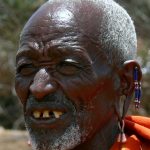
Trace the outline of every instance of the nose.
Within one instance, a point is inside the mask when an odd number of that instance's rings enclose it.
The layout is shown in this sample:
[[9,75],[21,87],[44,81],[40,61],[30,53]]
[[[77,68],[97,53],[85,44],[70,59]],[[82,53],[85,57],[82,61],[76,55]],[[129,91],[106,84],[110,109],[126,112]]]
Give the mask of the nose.
[[41,99],[48,95],[49,94],[50,94],[56,91],[57,85],[55,81],[53,81],[49,73],[44,69],[40,69],[36,74],[32,83],[30,86],[30,89],[31,95],[32,93],[34,97],[40,100]]

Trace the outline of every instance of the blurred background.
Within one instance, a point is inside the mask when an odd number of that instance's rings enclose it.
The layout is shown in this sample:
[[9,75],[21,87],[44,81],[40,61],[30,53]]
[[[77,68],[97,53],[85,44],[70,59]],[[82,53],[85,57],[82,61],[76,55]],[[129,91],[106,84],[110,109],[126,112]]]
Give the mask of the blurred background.
[[[16,94],[14,88],[15,62],[15,58],[16,52],[18,47],[19,35],[25,23],[32,14],[45,0],[0,0],[0,126],[6,129],[25,129],[24,124],[21,105],[17,99]],[[140,63],[142,67],[143,75],[143,80],[142,84],[143,90],[142,105],[138,112],[133,110],[135,109],[133,108],[129,111],[136,114],[138,113],[146,116],[150,116],[150,0],[115,0],[119,3],[126,9],[133,19],[135,23],[138,39],[138,58],[137,58]]]
[[[24,131],[16,131],[19,130],[23,130],[25,129],[22,110],[21,105],[17,98],[14,87],[15,65],[15,58],[16,52],[18,47],[19,35],[25,23],[32,14],[45,0],[0,0],[0,146],[0,150],[13,150],[15,149],[28,150],[31,148],[27,146],[27,133]],[[142,103],[141,107],[137,112],[134,108],[132,103],[129,112],[133,114],[138,114],[146,116],[150,116],[150,0],[115,0],[119,3],[126,9],[134,21],[136,28],[138,39],[138,55],[137,59],[140,63],[142,67],[143,75],[142,89],[143,89]]]

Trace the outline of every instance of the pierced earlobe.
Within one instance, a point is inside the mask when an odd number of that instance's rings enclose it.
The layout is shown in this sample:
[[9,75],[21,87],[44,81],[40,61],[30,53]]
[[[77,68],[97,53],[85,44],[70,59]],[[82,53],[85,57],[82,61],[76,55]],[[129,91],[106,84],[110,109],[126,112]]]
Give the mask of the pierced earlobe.
[[140,82],[142,78],[142,73],[141,68],[139,64],[139,63],[134,60],[129,60],[123,63],[125,64],[123,66],[119,71],[121,82],[121,94],[125,96],[126,97],[124,101],[123,112],[122,118],[123,117],[124,117],[129,107],[130,103],[132,99],[133,93],[134,95],[134,99],[135,107],[138,108],[139,108],[139,107],[141,100],[141,82]]

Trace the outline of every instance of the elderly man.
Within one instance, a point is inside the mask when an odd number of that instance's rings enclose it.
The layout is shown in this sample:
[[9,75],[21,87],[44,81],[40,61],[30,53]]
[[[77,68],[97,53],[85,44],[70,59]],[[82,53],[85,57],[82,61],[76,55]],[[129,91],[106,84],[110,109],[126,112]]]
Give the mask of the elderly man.
[[[140,91],[141,69],[137,62],[133,60],[136,54],[136,35],[133,23],[126,11],[112,0],[49,0],[34,13],[25,26],[21,34],[20,40],[20,44],[16,60],[16,92],[23,105],[26,126],[29,133],[32,146],[34,150],[108,150],[112,148],[117,150],[116,143],[129,143],[131,139],[135,141],[141,140],[137,137],[126,140],[124,132],[124,118],[131,100],[132,95],[135,89],[136,97],[135,103],[137,108],[140,101]],[[122,108],[119,101],[123,101],[123,108]],[[128,132],[128,137],[132,134]],[[133,118],[127,118],[130,120],[129,123]],[[118,136],[118,142],[115,142]],[[137,86],[133,86],[135,82]],[[138,147],[140,150],[141,145]]]

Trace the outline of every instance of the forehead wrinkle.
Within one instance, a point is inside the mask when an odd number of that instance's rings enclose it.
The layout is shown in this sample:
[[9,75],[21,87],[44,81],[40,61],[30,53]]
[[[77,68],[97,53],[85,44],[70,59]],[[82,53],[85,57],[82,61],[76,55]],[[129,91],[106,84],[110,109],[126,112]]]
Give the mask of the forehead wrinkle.
[[79,46],[69,46],[59,45],[55,46],[57,45],[52,46],[51,44],[51,46],[44,49],[44,55],[47,56],[54,57],[55,55],[55,58],[60,58],[58,57],[62,58],[64,57],[71,58],[77,57],[79,58],[83,58],[83,56],[85,60],[86,59],[90,64],[92,61],[89,55],[86,50],[86,49],[83,48]]
[[55,45],[55,43],[57,44],[61,43],[60,44],[68,43],[68,42],[72,43],[76,41],[77,41],[78,37],[77,33],[73,30],[74,27],[69,26],[71,27],[62,26],[58,28],[56,25],[51,25],[39,28],[38,26],[29,26],[28,29],[24,30],[22,34],[21,33],[20,44],[21,46],[23,42],[24,44],[25,42],[31,40],[29,41],[43,42],[45,44],[51,44]]

